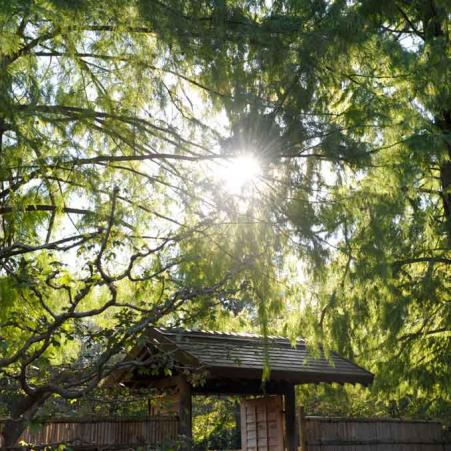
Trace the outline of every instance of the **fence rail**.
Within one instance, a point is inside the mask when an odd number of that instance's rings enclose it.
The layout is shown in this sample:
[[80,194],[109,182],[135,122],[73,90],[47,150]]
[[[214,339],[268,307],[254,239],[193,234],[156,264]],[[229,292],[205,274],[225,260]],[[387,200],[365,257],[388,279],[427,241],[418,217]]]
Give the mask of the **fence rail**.
[[301,412],[300,417],[300,443],[302,451],[442,451],[451,451],[451,445],[445,443],[445,437],[442,425],[437,422],[415,421],[407,421],[391,419],[365,419],[310,417],[303,417]]
[[[28,444],[39,445],[65,443],[82,446],[101,446],[142,445],[155,446],[176,441],[179,430],[179,422],[177,417],[143,417],[141,418],[63,418],[40,422],[36,426],[27,428],[21,436],[18,443],[23,442]],[[0,435],[0,447],[2,446]]]

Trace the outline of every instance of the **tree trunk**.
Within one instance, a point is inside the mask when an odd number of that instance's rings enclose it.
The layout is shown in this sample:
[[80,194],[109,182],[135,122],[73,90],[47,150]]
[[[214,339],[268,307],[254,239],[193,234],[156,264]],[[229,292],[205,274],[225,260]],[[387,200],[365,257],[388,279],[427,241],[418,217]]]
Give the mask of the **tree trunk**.
[[442,193],[446,226],[446,231],[448,239],[448,244],[451,248],[451,162],[449,161],[442,164],[440,170],[440,175],[442,187]]
[[[440,162],[440,172],[441,192],[445,221],[445,232],[447,236],[448,247],[451,246],[451,137],[451,111],[446,107],[435,118],[435,124],[441,130],[445,148],[446,148],[446,159]],[[439,12],[439,7],[434,0],[431,0],[426,6],[423,22],[424,34],[424,40],[434,46],[434,40],[441,39],[449,40],[448,33],[442,22],[446,12],[441,11],[441,18]],[[447,61],[446,47],[443,46],[444,52],[442,56]],[[447,100],[445,97],[444,104],[447,107]],[[445,76],[444,83],[448,81]]]
[[20,420],[8,419],[3,422],[2,437],[3,435],[3,444],[2,449],[8,450],[13,448],[17,446],[17,443],[21,435],[26,427],[26,420]]
[[448,245],[451,246],[451,144],[450,140],[451,132],[451,112],[448,111],[444,113],[441,120],[437,121],[445,137],[445,145],[447,148],[448,159],[442,162],[440,166],[441,193],[442,195],[445,220],[445,224],[448,241]]
[[33,396],[25,397],[16,403],[11,413],[13,417],[3,421],[3,428],[1,431],[3,439],[3,444],[1,449],[12,449],[17,446],[17,442],[29,423],[33,418],[41,407],[49,397],[49,393],[40,393]]

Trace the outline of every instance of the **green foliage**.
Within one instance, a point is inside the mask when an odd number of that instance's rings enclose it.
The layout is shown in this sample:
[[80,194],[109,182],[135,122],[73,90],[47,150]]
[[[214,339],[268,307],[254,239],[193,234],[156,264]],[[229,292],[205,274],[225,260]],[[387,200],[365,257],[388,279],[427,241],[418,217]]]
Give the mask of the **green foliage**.
[[[76,399],[84,396],[115,368],[149,325],[174,324],[199,325],[202,319],[214,328],[225,323],[256,328],[267,323],[271,313],[280,311],[280,297],[270,276],[277,265],[272,250],[262,245],[276,242],[276,234],[264,222],[265,209],[248,207],[243,213],[239,202],[222,192],[209,174],[212,160],[218,159],[224,139],[212,118],[222,109],[221,94],[213,94],[197,68],[215,54],[225,68],[229,64],[219,53],[218,27],[222,24],[225,36],[229,20],[251,20],[238,9],[231,11],[207,4],[197,7],[197,2],[169,7],[117,0],[104,5],[88,0],[77,1],[10,1],[0,12],[1,47],[0,63],[0,266],[0,400],[2,412],[26,423],[43,404],[55,398]],[[213,14],[213,24],[207,20],[201,42],[186,14]],[[150,364],[151,372],[172,371],[169,361],[165,360]],[[240,81],[216,73],[216,80],[226,89],[230,80],[237,87]],[[202,98],[201,115],[194,104]],[[233,57],[237,60],[244,55],[244,47]]]
[[[450,348],[450,239],[449,204],[451,147],[448,138],[450,122],[449,65],[449,29],[445,4],[436,1],[430,10],[423,2],[402,5],[398,2],[363,2],[346,5],[337,1],[322,24],[309,30],[328,37],[328,44],[314,49],[317,98],[303,112],[321,119],[311,119],[327,132],[317,137],[312,151],[307,146],[302,155],[316,154],[316,159],[330,160],[329,166],[316,165],[313,179],[308,164],[301,179],[296,171],[292,177],[297,199],[287,202],[287,213],[308,250],[300,255],[311,259],[318,270],[312,271],[310,290],[313,300],[301,311],[298,328],[313,340],[321,340],[374,371],[377,377],[371,395],[363,396],[376,406],[373,413],[390,412],[385,403],[393,403],[400,415],[440,417],[449,418],[451,387],[449,374]],[[290,99],[286,98],[284,108],[302,94],[293,88]],[[310,47],[305,43],[300,46],[304,52]],[[302,70],[302,60],[295,56]]]
[[196,450],[221,449],[238,449],[240,446],[240,433],[239,400],[231,397],[224,398],[216,397],[195,397],[193,408],[193,438]]
[[[349,400],[351,412],[389,412],[391,402],[402,415],[449,418],[450,397],[451,126],[449,12],[447,1],[282,1],[181,1],[159,2],[114,0],[103,6],[95,1],[10,1],[0,7],[0,243],[0,369],[8,381],[0,390],[10,411],[17,416],[29,415],[62,385],[60,397],[78,397],[99,374],[95,364],[110,365],[131,346],[147,324],[185,325],[238,330],[243,328],[305,336],[313,346],[321,341],[377,373],[372,391],[356,395],[362,402],[352,402],[353,390],[318,393],[327,412],[334,395]],[[246,150],[261,159],[263,174],[256,189],[232,196],[210,177],[214,163]],[[10,400],[10,381],[23,381],[15,395],[21,401],[38,398],[33,406]],[[80,363],[90,364],[80,392]]]
[[[387,399],[404,406],[401,410],[406,415],[449,416],[451,390],[449,372],[451,311],[450,306],[451,172],[451,103],[449,87],[450,61],[448,3],[444,2],[282,2],[267,9],[258,7],[252,24],[244,4],[237,24],[227,26],[216,55],[208,36],[198,55],[208,55],[210,63],[199,66],[201,81],[223,93],[232,128],[232,138],[224,143],[224,151],[239,142],[251,147],[271,167],[277,167],[277,177],[267,171],[272,190],[265,196],[272,208],[266,217],[276,220],[295,243],[294,247],[283,245],[281,253],[285,258],[295,251],[304,262],[307,298],[297,304],[298,320],[290,319],[292,333],[307,336],[313,344],[321,341],[355,359],[377,373],[372,397],[382,403]],[[296,310],[296,302],[290,297],[285,304]],[[187,15],[193,19],[197,13],[188,8]],[[225,75],[226,82],[217,79],[217,74]],[[247,108],[239,108],[244,99]],[[232,15],[232,5],[226,13]]]

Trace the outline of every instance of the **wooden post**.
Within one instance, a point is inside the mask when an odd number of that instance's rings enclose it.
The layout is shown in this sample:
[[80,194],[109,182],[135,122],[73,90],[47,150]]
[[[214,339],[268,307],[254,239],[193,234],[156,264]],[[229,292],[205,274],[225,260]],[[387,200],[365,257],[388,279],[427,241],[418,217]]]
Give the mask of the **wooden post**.
[[178,409],[179,419],[179,433],[183,438],[183,445],[182,450],[191,450],[192,446],[192,407],[191,386],[184,378],[180,378],[178,385],[179,393]]
[[286,438],[286,447],[287,451],[297,451],[298,442],[297,437],[296,413],[295,398],[295,388],[293,384],[290,384],[285,393],[285,416]]
[[246,408],[247,406],[245,398],[241,398],[240,407],[240,419],[241,425],[240,423],[241,441],[241,451],[247,451],[247,412]]
[[306,429],[305,416],[305,412],[303,406],[300,406],[298,411],[299,423],[300,446],[300,451],[307,451]]

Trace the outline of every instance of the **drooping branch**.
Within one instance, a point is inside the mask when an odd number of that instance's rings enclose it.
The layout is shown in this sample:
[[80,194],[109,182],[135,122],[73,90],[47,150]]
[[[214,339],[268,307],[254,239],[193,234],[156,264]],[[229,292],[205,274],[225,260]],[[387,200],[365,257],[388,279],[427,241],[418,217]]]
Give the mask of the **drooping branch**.
[[91,210],[78,208],[68,207],[60,207],[53,205],[36,204],[32,205],[27,205],[22,208],[20,208],[9,206],[0,206],[0,215],[3,215],[22,210],[29,212],[39,212],[37,211],[49,212],[60,211],[65,213],[83,215],[89,214],[93,215],[97,214]]
[[94,110],[86,108],[63,105],[16,105],[17,109],[27,114],[46,113],[56,115],[61,114],[73,120],[78,120],[90,118],[94,119],[98,118],[103,119],[109,119],[124,123],[132,127],[141,126],[147,129],[171,135],[176,141],[167,138],[161,137],[170,144],[177,146],[181,144],[187,145],[198,148],[208,153],[212,153],[208,148],[201,144],[190,141],[184,138],[172,128],[161,126],[139,117]]
[[408,265],[420,263],[443,264],[447,265],[451,265],[451,259],[445,257],[441,257],[437,256],[437,257],[432,256],[430,257],[420,257],[404,259],[405,260],[399,260],[393,263],[393,267],[399,268],[403,266]]

